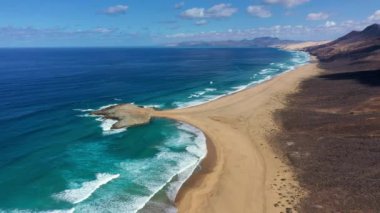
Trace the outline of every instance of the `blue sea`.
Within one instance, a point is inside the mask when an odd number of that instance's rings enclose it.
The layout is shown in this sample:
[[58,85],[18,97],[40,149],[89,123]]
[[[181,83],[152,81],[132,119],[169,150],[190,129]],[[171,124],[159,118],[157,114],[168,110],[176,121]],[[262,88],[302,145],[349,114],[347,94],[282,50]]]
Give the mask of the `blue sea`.
[[216,48],[212,49],[170,48],[53,48],[37,49],[0,49],[0,212],[176,212],[173,202],[180,187],[193,172],[199,169],[198,165],[207,153],[205,137],[201,131],[187,124],[164,119],[153,119],[150,124],[126,129],[114,130],[110,128],[115,121],[89,115],[91,111],[114,104],[129,103],[161,109],[183,108],[201,104],[258,84],[284,72],[306,63],[309,59],[308,54],[301,52],[290,52],[272,48]]

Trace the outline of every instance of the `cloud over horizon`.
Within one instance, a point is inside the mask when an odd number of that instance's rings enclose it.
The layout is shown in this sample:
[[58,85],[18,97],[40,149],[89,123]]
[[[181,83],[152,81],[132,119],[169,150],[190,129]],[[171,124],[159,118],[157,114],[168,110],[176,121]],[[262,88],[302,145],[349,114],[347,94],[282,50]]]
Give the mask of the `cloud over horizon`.
[[266,37],[264,36],[277,37],[283,39],[287,39],[298,40],[296,39],[304,40],[305,36],[315,39],[306,39],[307,40],[325,40],[334,35],[341,36],[353,30],[362,30],[371,23],[367,21],[344,21],[339,24],[333,21],[327,21],[326,23],[315,27],[311,27],[300,25],[277,25],[269,27],[263,27],[243,29],[230,29],[222,31],[208,31],[189,33],[182,33],[170,34],[165,36],[167,39],[179,41],[208,41],[227,40],[231,40],[252,39],[258,37]]
[[103,11],[104,13],[110,15],[125,14],[127,11],[129,7],[128,5],[114,5],[116,6],[111,6],[107,8]]
[[8,37],[14,40],[28,40],[38,38],[61,39],[78,37],[79,36],[83,37],[83,36],[87,37],[106,36],[110,35],[116,32],[118,32],[118,28],[111,29],[113,28],[99,27],[88,29],[77,29],[73,30],[62,28],[46,28],[24,27],[20,27],[8,26],[6,27],[0,27],[0,38]]
[[261,18],[268,18],[272,16],[272,13],[268,10],[263,7],[264,6],[251,5],[247,7],[247,11],[250,15],[255,16]]
[[200,18],[204,19],[205,18],[225,18],[230,17],[236,13],[237,12],[237,8],[232,7],[230,4],[226,4],[222,3],[213,6],[207,9],[203,8],[191,8],[186,10],[181,13],[181,16],[184,18],[195,19]]
[[376,10],[378,11],[374,11],[376,12],[367,18],[371,21],[380,21],[380,10]]
[[270,4],[280,4],[285,6],[289,8],[290,8],[306,3],[310,1],[311,0],[266,0],[263,2]]
[[180,9],[184,7],[185,3],[186,2],[178,2],[180,3],[176,3],[174,6],[175,9]]
[[208,23],[207,20],[201,19],[203,20],[199,20],[194,23],[199,26],[204,25],[206,25]]
[[[380,22],[380,0],[369,0],[357,7],[358,0],[345,0],[343,5],[341,1],[321,0],[269,0],[235,1],[170,0],[150,1],[144,4],[140,1],[111,3],[107,1],[78,1],[74,4],[64,1],[46,1],[44,8],[38,5],[39,0],[22,0],[27,3],[29,7],[20,7],[20,2],[12,0],[0,1],[0,13],[2,17],[0,21],[0,46],[23,46],[25,41],[30,41],[27,45],[78,46],[114,45],[129,46],[143,45],[147,46],[182,40],[214,39],[247,39],[257,36],[276,36],[287,39],[306,40],[333,39],[348,31],[361,29],[366,25]],[[33,11],[38,11],[38,16],[35,16]]]
[[325,26],[328,27],[332,27],[336,26],[336,22],[332,21],[326,21]]
[[323,12],[320,12],[316,13],[309,13],[307,16],[307,20],[316,21],[325,20],[329,18],[331,16],[328,14]]

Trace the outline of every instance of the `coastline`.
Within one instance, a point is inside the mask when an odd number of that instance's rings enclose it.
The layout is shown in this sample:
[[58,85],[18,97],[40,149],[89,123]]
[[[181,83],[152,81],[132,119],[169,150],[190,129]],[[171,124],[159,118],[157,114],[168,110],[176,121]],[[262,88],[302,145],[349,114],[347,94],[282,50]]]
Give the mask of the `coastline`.
[[[272,113],[284,106],[285,96],[297,91],[298,84],[304,79],[315,75],[319,72],[315,61],[311,61],[310,64],[304,65],[293,70],[277,76],[270,80],[258,85],[204,104],[187,108],[153,112],[152,117],[162,117],[185,122],[198,128],[203,131],[207,138],[208,154],[201,164],[202,169],[194,173],[181,188],[176,198],[176,205],[180,212],[245,212],[251,209],[255,209],[259,212],[270,212],[277,211],[281,208],[293,208],[296,204],[302,193],[294,179],[289,167],[278,158],[276,152],[267,141],[268,133],[272,134],[278,128],[274,122]],[[232,203],[227,201],[233,198],[240,201]],[[232,144],[228,141],[238,141],[242,144]],[[293,202],[285,203],[289,198],[293,196]]]
[[204,180],[207,176],[208,173],[212,171],[216,164],[217,159],[215,146],[214,144],[204,132],[206,139],[207,153],[205,157],[197,167],[198,169],[195,170],[191,175],[183,184],[180,188],[175,198],[175,205],[178,206],[186,197],[187,192],[188,192],[201,185]]
[[[178,113],[183,115],[179,118],[186,120],[186,116],[204,115],[197,118],[204,120],[211,119],[228,125],[223,128],[219,127],[213,134],[222,136],[208,142],[214,143],[217,149],[231,142],[223,136],[228,132],[244,135],[251,139],[251,147],[261,154],[251,166],[255,166],[256,172],[261,172],[252,181],[257,181],[262,178],[261,187],[252,189],[250,184],[236,184],[243,180],[252,168],[246,167],[241,176],[234,174],[240,169],[232,168],[228,160],[224,160],[223,170],[215,181],[213,190],[196,186],[186,191],[188,197],[177,204],[180,212],[329,212],[343,211],[376,212],[379,208],[378,176],[379,172],[378,154],[379,124],[379,47],[373,45],[370,39],[365,41],[374,50],[360,49],[363,45],[340,52],[345,46],[344,41],[351,39],[352,33],[346,36],[338,39],[334,47],[324,46],[316,47],[316,52],[310,51],[322,61],[316,61],[248,90],[235,95],[236,103],[233,97],[225,98],[229,101],[210,104],[202,108]],[[367,38],[378,39],[380,25],[372,25],[358,33],[361,41]],[[303,49],[314,44],[305,42],[305,46],[299,44],[284,49]],[[229,147],[221,157],[226,159],[234,154],[233,147]],[[247,105],[253,96],[261,103],[261,107]],[[207,125],[205,120],[202,125],[197,127],[203,131],[207,129],[212,133],[212,125]],[[242,155],[253,153],[245,149],[240,149]],[[229,193],[239,187],[241,194]],[[240,143],[245,143],[244,138],[234,139]],[[260,141],[271,144],[266,149]],[[282,161],[273,160],[278,153]],[[189,119],[189,124],[196,123],[197,119]],[[163,117],[176,117],[175,112]],[[248,115],[244,107],[252,110]],[[212,182],[212,178],[208,178],[202,181]],[[252,194],[263,198],[251,198]],[[237,102],[242,105],[239,112]],[[332,49],[336,51],[326,56]],[[247,121],[248,125],[238,124]],[[284,87],[282,81],[288,81]],[[260,186],[260,182],[252,185]],[[261,92],[259,87],[265,87]],[[238,101],[238,95],[243,97]],[[196,193],[203,189],[203,193]],[[246,93],[245,99],[242,93]],[[240,200],[246,198],[246,202]]]
[[[379,85],[379,59],[380,53],[374,41],[378,40],[380,25],[372,25],[360,32],[351,33],[331,43],[314,47],[315,42],[308,42],[280,48],[288,50],[306,50],[319,59],[312,58],[309,64],[297,68],[289,72],[285,72],[263,83],[197,106],[161,111],[150,110],[149,116],[171,119],[186,123],[200,129],[207,137],[207,146],[212,152],[201,164],[201,171],[192,175],[180,190],[175,203],[180,212],[288,212],[343,211],[363,210],[369,212],[379,209],[378,200],[379,194],[375,186],[379,170],[375,166],[379,165],[376,141],[379,135],[378,127]],[[346,44],[354,38],[358,42],[349,49]],[[126,106],[120,105],[104,111],[121,110]],[[363,41],[371,50],[363,49]],[[117,122],[124,121],[121,116]]]
[[[158,111],[146,107],[142,108],[129,104],[122,104],[95,112],[104,117],[110,116],[118,121],[111,129],[127,126],[130,119],[123,118],[133,117],[136,124],[150,122],[145,115],[149,114],[149,117],[161,117],[186,123],[200,129],[206,137],[207,153],[205,157],[200,163],[201,169],[195,170],[189,178],[182,185],[175,198],[175,204],[180,212],[229,212],[233,211],[244,212],[257,208],[259,212],[268,212],[278,211],[282,208],[286,211],[295,207],[302,193],[293,177],[290,168],[278,158],[273,146],[268,143],[268,137],[275,133],[278,128],[273,119],[273,112],[284,107],[285,97],[296,91],[298,85],[304,78],[308,78],[316,74],[316,61],[311,58],[308,64],[299,66],[276,75],[260,83],[223,96],[211,101],[198,105],[175,109]],[[228,202],[233,198],[237,198],[242,202]],[[289,51],[299,51],[299,49],[285,49]],[[232,144],[227,141],[234,141],[239,143]],[[305,46],[312,45],[308,41]]]

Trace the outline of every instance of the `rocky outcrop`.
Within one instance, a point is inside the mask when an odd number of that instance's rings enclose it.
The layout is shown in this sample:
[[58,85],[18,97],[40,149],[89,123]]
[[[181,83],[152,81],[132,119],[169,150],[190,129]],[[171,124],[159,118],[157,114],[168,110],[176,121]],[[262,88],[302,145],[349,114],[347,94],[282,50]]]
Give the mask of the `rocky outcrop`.
[[149,123],[151,119],[151,114],[153,111],[153,109],[140,107],[132,104],[120,104],[122,105],[118,105],[109,107],[96,111],[92,112],[93,115],[97,115],[109,119],[117,120],[118,122],[113,125],[111,129],[116,129],[129,127]]

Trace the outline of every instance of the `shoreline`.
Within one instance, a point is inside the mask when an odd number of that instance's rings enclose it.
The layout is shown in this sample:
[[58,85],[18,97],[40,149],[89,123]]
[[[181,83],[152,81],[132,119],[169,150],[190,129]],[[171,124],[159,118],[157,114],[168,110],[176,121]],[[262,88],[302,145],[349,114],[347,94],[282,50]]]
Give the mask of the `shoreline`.
[[203,132],[206,138],[206,141],[205,141],[207,149],[207,153],[203,160],[197,166],[197,168],[190,176],[182,185],[179,190],[175,198],[174,203],[176,207],[185,197],[186,193],[194,188],[194,187],[199,186],[204,179],[208,172],[212,170],[216,164],[215,163],[217,159],[216,153],[215,146],[206,134]]
[[[300,52],[302,53],[306,53],[308,57],[308,61],[301,63],[288,67],[289,69],[283,71],[283,72],[272,75],[269,75],[262,79],[254,81],[252,81],[246,84],[241,85],[234,87],[238,89],[229,91],[224,94],[218,95],[208,100],[203,101],[197,104],[185,106],[180,106],[176,108],[170,109],[164,109],[167,110],[178,110],[190,108],[200,106],[207,103],[219,100],[220,99],[225,97],[230,96],[243,91],[259,85],[271,80],[277,77],[278,76],[294,70],[302,66],[309,64],[312,59],[312,56],[307,52],[302,49],[304,48],[299,48],[300,46],[303,47],[307,47],[310,45],[315,44],[319,44],[316,42],[306,42],[304,43],[300,43],[299,46],[292,46],[270,47],[272,48],[279,49],[287,52],[294,53]],[[152,107],[156,110],[161,110],[158,108],[156,108]],[[150,107],[144,107],[147,108],[152,108]]]
[[[174,203],[177,208],[185,198],[185,195],[201,185],[202,181],[206,178],[207,174],[215,168],[217,158],[216,154],[215,145],[208,135],[204,131],[204,130],[196,126],[194,126],[202,131],[206,138],[207,153],[204,159],[200,163],[197,167],[199,170],[196,169],[190,176],[182,185],[179,190],[175,198]],[[306,64],[299,65],[293,69],[291,69],[270,77],[269,79],[265,79],[261,82],[256,83],[252,85],[248,85],[244,88],[240,90],[235,91],[212,100],[196,105],[181,108],[171,109],[169,111],[176,110],[180,110],[199,107],[199,106],[222,99],[253,88],[262,84],[264,84],[280,76],[296,70],[313,62],[311,61],[315,60],[313,56],[309,55],[310,59]],[[305,52],[299,49],[299,45],[295,47],[291,46],[290,47],[280,48],[287,51]],[[167,118],[176,121],[180,121],[169,117]],[[182,121],[189,125],[193,125],[193,124]],[[308,46],[315,43],[307,43]]]
[[[272,132],[277,129],[272,117],[274,111],[281,108],[283,104],[273,103],[273,98],[284,100],[288,94],[295,92],[299,83],[304,79],[316,74],[318,69],[312,59],[309,64],[303,65],[293,70],[285,72],[265,82],[238,92],[204,104],[188,108],[159,111],[154,111],[151,117],[160,117],[172,119],[190,124],[198,128],[206,135],[208,152],[201,164],[202,169],[192,174],[180,189],[175,200],[176,206],[180,212],[218,212],[243,211],[249,209],[260,209],[260,212],[274,211],[279,207],[293,208],[298,201],[291,205],[281,204],[281,192],[274,192],[273,186],[280,184],[276,178],[279,174],[287,179],[285,188],[289,185],[297,189],[297,183],[293,180],[289,167],[279,159],[273,148],[267,141],[268,132]],[[231,197],[232,191],[220,192],[220,190],[235,181],[231,176],[235,176],[246,171],[229,166],[230,151],[225,149],[232,149],[225,139],[237,139],[245,142],[244,149],[237,149],[233,156],[239,158],[239,154],[246,154],[245,158],[250,159],[246,166],[254,166],[254,172],[250,171],[246,177],[240,177],[248,182],[240,184],[242,191],[236,190],[235,195]],[[234,124],[236,117],[245,118],[241,111],[245,112],[247,109],[260,111],[254,114],[261,117],[261,121],[255,123],[256,128],[249,124],[248,131],[239,131],[239,125]],[[226,201],[232,197],[244,199],[248,197],[252,199],[249,203],[232,204]],[[223,117],[227,109],[233,107],[241,108],[229,120]],[[256,106],[246,108],[242,98],[255,99]],[[294,196],[301,197],[289,189],[281,189]],[[281,84],[284,80],[291,82],[278,88],[277,83]],[[221,129],[223,133],[227,133],[226,138],[220,138]],[[226,174],[226,170],[235,170],[230,174]],[[268,125],[262,129],[258,126],[262,127],[262,122]],[[262,96],[262,101],[257,100],[257,96]],[[253,148],[253,152],[243,152]],[[244,192],[251,185],[252,189]],[[269,107],[261,105],[274,104]],[[254,179],[247,180],[250,175]],[[219,111],[222,115],[212,112]],[[238,159],[235,167],[240,163]],[[246,119],[251,119],[252,114]],[[249,182],[254,182],[253,186]]]
[[[293,177],[290,167],[280,160],[274,146],[268,143],[268,136],[273,134],[278,128],[273,119],[273,112],[284,107],[284,103],[287,95],[296,92],[298,85],[303,79],[308,78],[318,73],[317,61],[311,57],[308,63],[280,73],[263,82],[223,96],[217,99],[197,105],[188,107],[159,111],[149,108],[141,108],[127,104],[121,105],[103,110],[102,115],[106,117],[108,112],[116,114],[120,123],[125,122],[124,117],[131,116],[145,123],[146,117],[140,115],[148,113],[150,117],[165,118],[186,123],[201,130],[206,137],[207,154],[200,163],[201,169],[195,170],[183,184],[176,195],[174,203],[180,212],[245,212],[251,209],[256,209],[262,212],[268,212],[279,211],[279,208],[284,208],[284,212],[295,207],[301,196],[301,191]],[[232,198],[240,200],[233,203],[229,202]],[[235,140],[236,144],[227,143]],[[290,51],[300,51],[295,49]]]

